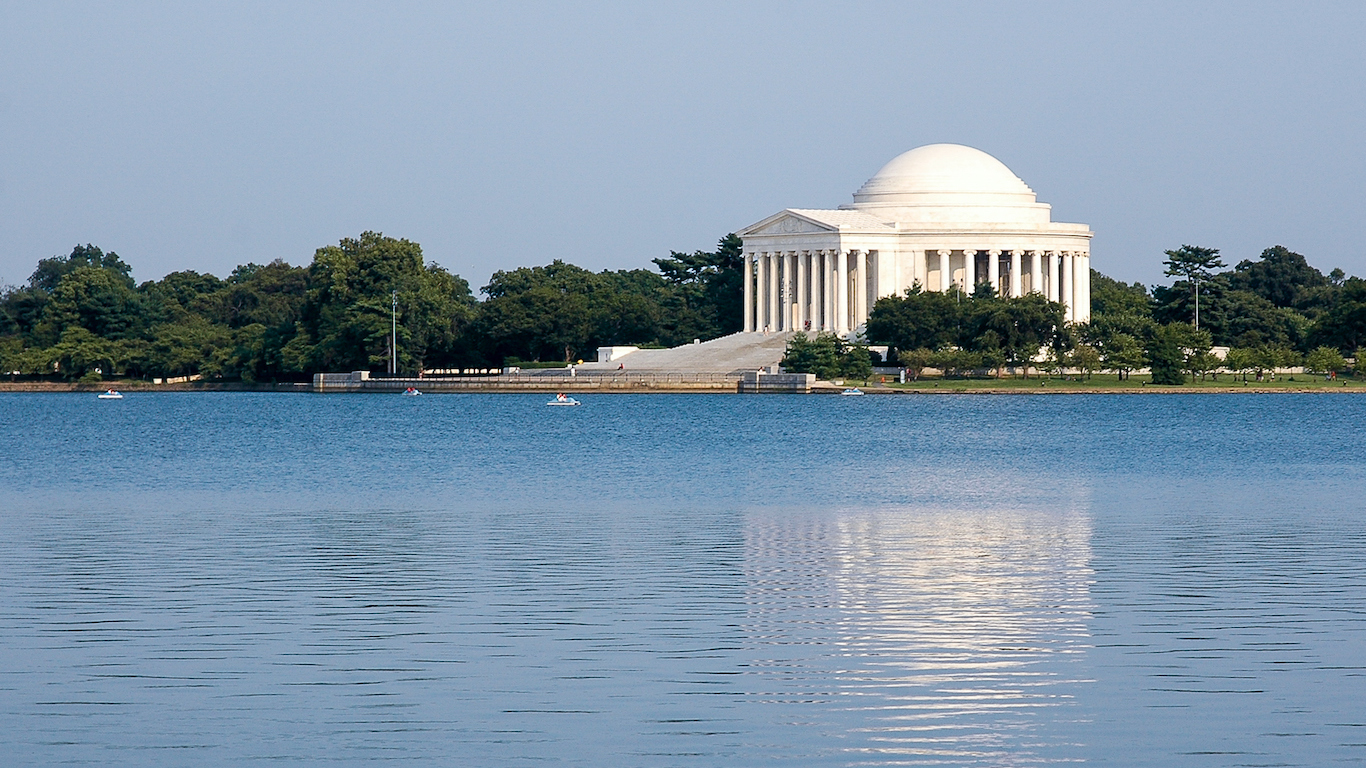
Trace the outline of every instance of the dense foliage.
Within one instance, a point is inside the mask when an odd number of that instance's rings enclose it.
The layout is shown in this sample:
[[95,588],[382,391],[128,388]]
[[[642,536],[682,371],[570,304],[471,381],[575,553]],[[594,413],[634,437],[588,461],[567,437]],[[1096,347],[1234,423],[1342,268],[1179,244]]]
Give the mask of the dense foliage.
[[821,333],[812,338],[806,334],[798,333],[788,343],[782,363],[783,370],[794,373],[813,373],[818,379],[829,380],[839,378],[867,380],[872,374],[872,359],[866,346],[844,340],[831,333]]
[[[912,375],[918,377],[921,367],[964,372],[984,368],[999,372],[1006,366],[1019,366],[1033,359],[1041,348],[1055,346],[1067,338],[1062,305],[1037,294],[1030,294],[1017,298],[1001,298],[984,289],[969,297],[954,289],[947,292],[925,292],[916,284],[902,296],[881,298],[874,304],[866,326],[866,336],[874,342],[888,344],[902,354],[909,353],[907,366],[916,368]],[[936,353],[941,356],[932,360],[929,356]]]
[[[727,235],[713,252],[672,253],[649,269],[592,272],[561,261],[494,273],[478,301],[466,280],[424,260],[419,244],[370,232],[317,250],[309,267],[246,263],[224,278],[187,270],[137,285],[122,257],[89,244],[38,262],[26,285],[0,289],[0,368],[5,374],[95,380],[114,375],[141,377],[199,376],[253,381],[301,379],[318,370],[386,370],[391,356],[391,310],[397,305],[398,371],[410,374],[422,368],[483,367],[521,361],[569,361],[585,357],[601,345],[671,346],[740,330],[742,252],[739,237]],[[1062,306],[1035,294],[1008,300],[981,286],[975,293],[911,291],[877,300],[865,330],[867,341],[888,344],[913,378],[929,367],[958,376],[1034,368],[1055,372],[1131,371],[1150,366],[1155,380],[1177,383],[1224,368],[1248,376],[1300,364],[1315,372],[1343,371],[1366,343],[1366,281],[1336,269],[1325,275],[1294,252],[1278,245],[1224,270],[1218,250],[1187,245],[1165,253],[1169,285],[1124,284],[1092,271],[1092,319],[1086,324],[1066,325]],[[788,369],[860,379],[868,365],[867,350],[831,337],[801,337],[788,348]],[[1210,351],[1216,346],[1231,348],[1223,363]]]
[[[1117,281],[1091,271],[1091,322],[1063,327],[1060,308],[1035,295],[1016,299],[997,299],[987,287],[970,297],[954,292],[923,292],[917,285],[904,296],[879,299],[866,326],[868,341],[890,344],[912,378],[928,367],[959,375],[1016,366],[1030,359],[1043,370],[1089,372],[1108,368],[1126,377],[1133,369],[1151,367],[1155,383],[1183,383],[1189,377],[1204,377],[1221,368],[1257,373],[1302,364],[1314,372],[1345,370],[1347,357],[1366,345],[1366,281],[1334,269],[1326,276],[1299,254],[1278,245],[1263,251],[1257,260],[1244,260],[1226,270],[1217,249],[1185,245],[1166,253],[1166,274],[1176,280],[1151,288]],[[1231,348],[1225,363],[1211,352],[1214,346]]]
[[308,268],[279,262],[241,265],[225,279],[188,270],[136,285],[127,262],[92,245],[78,246],[68,255],[42,259],[26,285],[0,289],[0,367],[6,374],[96,380],[109,376],[166,377],[195,375],[251,381],[301,379],[316,371],[387,370],[391,354],[391,310],[396,304],[398,371],[412,373],[423,368],[498,366],[506,360],[574,360],[605,344],[674,345],[737,331],[740,325],[740,240],[731,234],[721,240],[716,252],[675,253],[654,261],[661,271],[637,270],[594,273],[557,260],[548,265],[495,273],[478,302],[466,280],[424,260],[419,244],[370,232],[317,250]]

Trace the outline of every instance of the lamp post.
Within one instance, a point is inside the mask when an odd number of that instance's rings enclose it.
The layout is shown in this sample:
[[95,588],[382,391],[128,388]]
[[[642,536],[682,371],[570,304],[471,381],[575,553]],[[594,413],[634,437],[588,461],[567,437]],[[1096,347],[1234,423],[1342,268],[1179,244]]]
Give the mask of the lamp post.
[[1197,332],[1199,329],[1199,276],[1197,273],[1194,277],[1194,328]]
[[391,353],[390,374],[395,376],[397,372],[396,331],[396,321],[397,293],[395,289],[391,295]]

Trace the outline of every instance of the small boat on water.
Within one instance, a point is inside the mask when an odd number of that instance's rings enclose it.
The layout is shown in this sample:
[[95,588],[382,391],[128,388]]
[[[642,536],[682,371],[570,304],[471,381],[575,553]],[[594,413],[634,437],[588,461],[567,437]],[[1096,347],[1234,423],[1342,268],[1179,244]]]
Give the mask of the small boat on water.
[[98,399],[114,400],[119,399],[123,399],[123,395],[115,389],[109,389],[98,395]]
[[402,393],[406,396],[419,396],[423,394],[421,391],[414,387],[409,387]]
[[845,388],[840,394],[843,396],[861,396],[866,394],[856,387],[851,387],[849,388]]
[[547,406],[577,406],[581,404],[579,401],[562,393],[560,393],[552,400],[546,403]]

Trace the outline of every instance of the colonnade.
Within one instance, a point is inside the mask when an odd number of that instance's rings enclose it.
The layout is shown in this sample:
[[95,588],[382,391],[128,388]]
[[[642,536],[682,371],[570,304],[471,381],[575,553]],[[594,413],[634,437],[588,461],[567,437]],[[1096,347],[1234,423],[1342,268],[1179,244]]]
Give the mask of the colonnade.
[[[821,250],[750,252],[745,253],[743,300],[745,331],[820,330],[846,335],[862,326],[879,293],[873,273],[877,263],[878,251],[829,249]],[[1066,306],[1066,322],[1082,322],[1090,319],[1090,273],[1088,251],[939,249],[924,252],[923,273],[926,284],[932,271],[938,271],[937,285],[925,285],[928,290],[947,291],[953,284],[966,293],[972,293],[979,282],[987,282],[1000,296],[1017,297],[1036,292]],[[956,279],[952,265],[954,253],[961,253],[962,279]],[[979,270],[978,259],[985,259],[985,276]],[[889,286],[886,296],[898,292],[900,288]]]
[[828,249],[745,253],[744,328],[747,332],[806,330],[828,331],[844,335],[863,325],[877,292],[871,266],[876,264],[877,251]]
[[[1022,249],[981,251],[970,249],[962,249],[963,279],[955,280],[950,265],[952,250],[938,250],[933,252],[938,258],[939,285],[931,289],[946,290],[953,284],[966,293],[974,293],[977,283],[986,282],[1002,297],[1020,297],[1027,293],[1045,294],[1050,301],[1062,303],[1066,308],[1066,322],[1082,322],[1090,319],[1090,276],[1089,253],[1082,251],[1066,251]],[[985,255],[987,273],[983,281],[977,262],[980,255]],[[1028,287],[1023,283],[1027,277]]]

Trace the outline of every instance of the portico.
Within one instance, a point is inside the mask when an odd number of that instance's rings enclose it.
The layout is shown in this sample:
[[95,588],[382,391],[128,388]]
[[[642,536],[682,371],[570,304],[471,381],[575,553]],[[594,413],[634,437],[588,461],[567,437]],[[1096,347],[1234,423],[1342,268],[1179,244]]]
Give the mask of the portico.
[[860,332],[877,297],[897,295],[913,286],[936,291],[958,290],[970,295],[982,285],[1002,296],[1017,297],[1036,292],[1064,305],[1067,322],[1089,321],[1090,230],[1086,225],[1051,222],[1049,205],[1037,202],[1033,191],[996,159],[978,150],[958,145],[930,145],[907,152],[888,163],[854,195],[854,203],[835,209],[786,209],[740,231],[745,248],[744,327],[748,332],[814,330],[852,336]]

